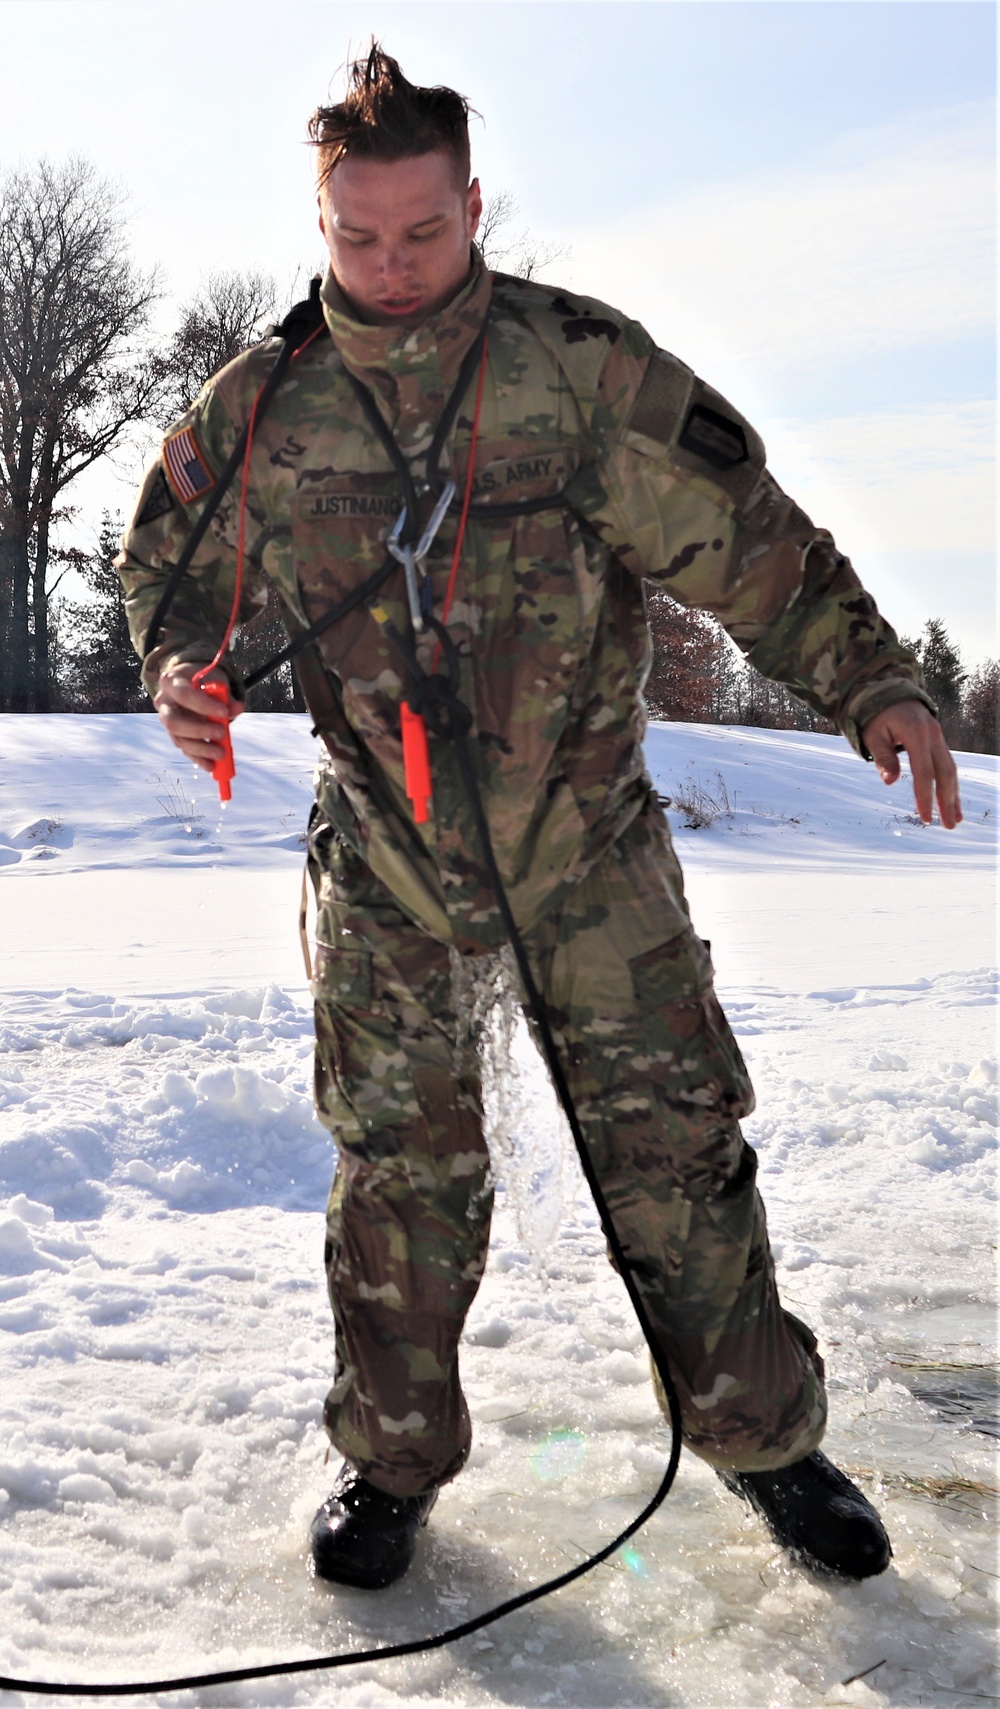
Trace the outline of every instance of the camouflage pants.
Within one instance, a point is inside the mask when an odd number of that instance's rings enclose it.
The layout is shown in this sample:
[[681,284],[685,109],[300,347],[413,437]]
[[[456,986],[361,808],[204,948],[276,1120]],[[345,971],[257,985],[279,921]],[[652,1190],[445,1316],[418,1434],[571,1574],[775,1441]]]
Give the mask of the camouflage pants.
[[[714,1465],[755,1471],[793,1462],[817,1446],[826,1423],[822,1368],[811,1332],[780,1308],[752,1151],[742,1139],[737,1119],[753,1106],[747,1071],[714,993],[708,949],[691,931],[679,868],[662,818],[652,809],[640,817],[565,902],[527,935],[527,947],[549,1010],[588,1148],[679,1390],[686,1446]],[[336,1373],[325,1407],[326,1428],[339,1451],[376,1485],[395,1494],[414,1494],[455,1476],[469,1452],[471,1430],[459,1378],[458,1341],[486,1261],[492,1195],[476,1061],[457,1060],[449,950],[409,921],[370,870],[321,821],[313,827],[310,864],[318,895],[316,998],[316,1091],[318,1111],[338,1143],[338,1163],[328,1209],[327,1273],[336,1326]]]

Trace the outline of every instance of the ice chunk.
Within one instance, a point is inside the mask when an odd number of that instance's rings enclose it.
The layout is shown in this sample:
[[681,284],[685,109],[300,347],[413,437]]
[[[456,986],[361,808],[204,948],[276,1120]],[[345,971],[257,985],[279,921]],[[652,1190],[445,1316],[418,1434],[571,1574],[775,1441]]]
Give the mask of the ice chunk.
[[901,1072],[907,1070],[909,1065],[904,1057],[886,1049],[880,1049],[875,1051],[869,1060],[867,1065],[870,1070],[878,1072]]
[[0,1269],[7,1269],[9,1259],[18,1261],[24,1258],[33,1258],[35,1249],[27,1228],[21,1219],[15,1216],[0,1220]]
[[179,1163],[169,1172],[162,1172],[156,1177],[156,1189],[173,1202],[181,1203],[203,1193],[211,1184],[211,1179],[200,1165],[185,1160]]
[[199,1506],[191,1506],[185,1509],[181,1523],[181,1528],[186,1539],[198,1546],[206,1546],[211,1540],[211,1526],[204,1509]]
[[144,1161],[139,1159],[131,1159],[125,1165],[123,1171],[126,1178],[141,1186],[154,1187],[158,1180],[157,1171]]
[[161,1094],[167,1105],[176,1107],[186,1111],[194,1108],[197,1102],[197,1094],[194,1086],[187,1075],[172,1070],[165,1073],[161,1086]]
[[236,1094],[236,1079],[233,1071],[228,1065],[207,1070],[200,1074],[195,1082],[195,1088],[198,1098],[215,1105],[224,1105],[232,1102]]
[[928,1132],[904,1148],[904,1153],[915,1162],[928,1168],[947,1168],[949,1159],[947,1148],[938,1142],[932,1133]]
[[11,1199],[8,1207],[11,1213],[25,1223],[33,1226],[44,1227],[53,1222],[55,1214],[51,1206],[31,1199],[21,1192]]
[[58,1485],[58,1495],[63,1501],[85,1502],[112,1502],[117,1500],[117,1495],[111,1484],[99,1476],[90,1473],[78,1472],[64,1477]]
[[511,1326],[501,1317],[494,1315],[482,1323],[475,1325],[466,1331],[466,1339],[476,1345],[495,1348],[505,1346],[510,1339],[513,1332]]

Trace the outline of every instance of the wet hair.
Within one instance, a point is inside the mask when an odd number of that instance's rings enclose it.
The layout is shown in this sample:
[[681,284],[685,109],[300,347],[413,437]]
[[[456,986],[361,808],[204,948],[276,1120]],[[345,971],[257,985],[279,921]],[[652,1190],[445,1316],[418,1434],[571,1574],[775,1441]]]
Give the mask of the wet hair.
[[409,83],[397,62],[373,39],[367,56],[348,65],[348,89],[345,99],[334,106],[318,107],[308,122],[308,136],[317,153],[318,180],[321,187],[344,158],[391,162],[444,150],[453,158],[456,178],[464,191],[470,178],[470,149],[468,131],[469,104],[465,97],[444,86],[421,88]]

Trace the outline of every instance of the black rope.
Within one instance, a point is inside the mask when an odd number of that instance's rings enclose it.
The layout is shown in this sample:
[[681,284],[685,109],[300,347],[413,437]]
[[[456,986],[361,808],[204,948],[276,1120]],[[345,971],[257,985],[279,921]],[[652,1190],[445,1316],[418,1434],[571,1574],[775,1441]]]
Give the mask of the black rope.
[[388,556],[380,569],[329,611],[295,636],[280,652],[244,677],[244,687],[248,691],[282,665],[293,658],[328,629],[355,609],[380,588],[389,577],[400,568],[398,561]]
[[[157,645],[161,629],[181,583],[201,542],[240,466],[245,452],[250,423],[243,427],[207,501],[164,587],[148,627],[143,647],[143,658],[147,658]],[[292,344],[288,339],[279,354],[259,398],[257,409],[258,420],[269,405],[283,378],[293,354]]]
[[[245,452],[249,426],[249,421],[242,429],[207,501],[163,589],[148,627],[143,647],[144,660],[157,645],[160,633],[181,581],[240,466]],[[274,328],[274,336],[283,339],[283,346],[257,400],[256,419],[258,424],[268,409],[294,355],[309,335],[325,325],[320,294],[320,278],[311,280],[309,296],[293,306],[280,324]]]
[[[438,465],[447,438],[455,419],[462,400],[479,366],[488,332],[488,313],[476,337],[463,358],[456,381],[436,428],[426,457],[426,468],[428,484],[435,493],[440,493],[444,484]],[[457,494],[452,504],[452,509],[460,509],[461,501]]]
[[473,816],[483,862],[514,955],[521,983],[525,1008],[536,1029],[553,1085],[571,1131],[578,1157],[611,1253],[619,1271],[668,1400],[674,1434],[679,1452],[680,1417],[679,1404],[669,1367],[651,1323],[630,1262],[622,1246],[590,1155],[552,1030],[546,1004],[536,984],[524,942],[515,919],[497,862],[488,821],[467,739],[473,717],[458,695],[459,662],[457,650],[445,626],[434,617],[428,620],[439,640],[448,670],[448,677],[425,675],[400,635],[384,625],[403,653],[413,686],[408,698],[412,711],[422,712],[436,734],[453,740],[462,784]]
[[[248,423],[241,431],[161,593],[148,627],[143,645],[143,660],[155,649],[168,614],[186,572],[242,462],[249,430]],[[309,297],[293,307],[274,333],[285,342],[258,400],[255,422],[260,423],[281,383],[296,349],[307,335],[324,322],[317,278],[312,281]],[[344,371],[364,415],[386,451],[403,485],[406,514],[403,544],[412,544],[418,533],[418,503],[411,468],[369,389],[345,367]],[[392,559],[358,591],[288,642],[286,646],[247,675],[243,684],[247,691],[266,679],[377,589],[396,566]],[[463,360],[455,383],[434,433],[426,462],[429,487],[437,493],[443,484],[438,465],[448,433],[480,360],[488,329],[488,314]],[[474,519],[499,521],[517,515],[564,507],[564,499],[560,494],[507,503],[471,504],[469,513]]]
[[[517,965],[525,1009],[536,1030],[557,1097],[564,1112],[608,1247],[625,1287],[667,1399],[672,1441],[666,1469],[656,1492],[634,1520],[609,1542],[576,1566],[453,1627],[421,1639],[316,1657],[137,1682],[98,1683],[32,1681],[0,1675],[0,1689],[47,1696],[64,1694],[81,1698],[143,1695],[155,1692],[186,1690],[344,1667],[430,1652],[460,1640],[570,1584],[612,1556],[660,1507],[675,1480],[682,1444],[680,1407],[676,1388],[592,1162],[548,1016],[498,866],[468,740],[473,717],[459,695],[460,663],[457,650],[444,625],[431,615],[429,622],[441,644],[448,675],[427,675],[417,661],[410,638],[401,636],[390,623],[382,625],[403,656],[409,681],[408,699],[412,710],[422,713],[436,735],[453,741],[461,780],[468,800],[486,873]],[[377,574],[295,639],[281,655],[247,679],[248,686],[357,607],[397,565],[390,558]],[[349,375],[366,415],[397,467],[402,454],[369,393]],[[154,615],[147,638],[147,652],[198,541],[183,553]],[[242,451],[238,441],[198,527],[200,540],[237,468]],[[280,382],[279,365],[291,358],[290,342],[279,357],[258,407],[258,417]],[[451,413],[443,433],[440,424],[432,446],[445,437],[462,396],[457,383],[447,406]],[[467,387],[476,363],[467,356],[458,379]],[[413,488],[407,464],[404,490]]]
[[418,538],[419,522],[416,489],[410,465],[385,420],[372,393],[345,365],[345,373],[352,390],[371,428],[385,449],[403,486],[405,514],[402,544],[410,545]]
[[[403,485],[406,517],[401,544],[412,545],[419,532],[417,494],[411,466],[383,415],[372,391],[344,365],[346,376],[367,421],[386,452]],[[461,362],[458,374],[434,433],[426,457],[427,486],[437,495],[445,483],[438,466],[441,454],[463,398],[482,358],[482,351],[488,332],[488,315]],[[451,509],[461,508],[457,494],[452,503]]]
[[570,1584],[606,1560],[645,1524],[664,1500],[673,1481],[681,1441],[677,1434],[670,1461],[658,1490],[636,1518],[625,1529],[584,1562],[460,1624],[425,1638],[325,1656],[152,1680],[145,1682],[82,1684],[78,1682],[38,1682],[0,1675],[0,1690],[15,1690],[36,1695],[65,1694],[76,1697],[134,1696],[163,1691],[192,1689],[350,1666],[429,1652],[449,1645]]
[[38,1682],[0,1676],[0,1687],[36,1695],[70,1694],[80,1697],[134,1696],[155,1692],[199,1688],[337,1668],[425,1653],[447,1646],[567,1586],[610,1558],[660,1508],[674,1481],[682,1447],[680,1404],[667,1361],[660,1346],[592,1162],[552,1030],[499,869],[467,739],[473,718],[458,694],[459,664],[457,649],[441,622],[431,617],[430,623],[442,644],[448,676],[427,675],[417,663],[407,640],[390,625],[383,625],[403,655],[411,682],[410,705],[423,714],[437,735],[453,740],[461,779],[468,799],[484,864],[518,968],[525,1007],[536,1031],[611,1253],[624,1284],[664,1390],[670,1415],[671,1445],[667,1466],[657,1490],[636,1518],[607,1544],[568,1570],[453,1627],[424,1638],[323,1656],[134,1683]]
[[[426,459],[427,481],[434,493],[441,492],[444,481],[439,469],[439,463],[446,439],[456,416],[461,400],[477,369],[488,330],[488,317],[462,362],[457,381],[436,429]],[[530,499],[502,502],[471,502],[468,513],[473,519],[497,521],[547,510],[564,508],[562,493]],[[450,509],[461,509],[461,501],[457,493]]]

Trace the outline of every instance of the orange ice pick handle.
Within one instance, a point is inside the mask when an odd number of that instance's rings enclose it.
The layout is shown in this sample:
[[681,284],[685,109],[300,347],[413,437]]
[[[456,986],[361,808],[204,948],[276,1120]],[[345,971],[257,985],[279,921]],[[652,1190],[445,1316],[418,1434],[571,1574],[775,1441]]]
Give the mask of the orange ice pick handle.
[[427,733],[423,716],[413,712],[407,702],[403,701],[400,706],[405,792],[413,807],[414,822],[420,824],[428,821],[428,802],[432,794],[432,788]]
[[203,681],[199,685],[202,691],[221,703],[226,711],[227,717],[217,738],[223,744],[225,751],[222,759],[218,760],[213,766],[212,775],[217,783],[220,800],[224,802],[232,798],[230,783],[235,774],[235,767],[232,747],[230,726],[228,720],[229,694],[228,686],[224,683]]

